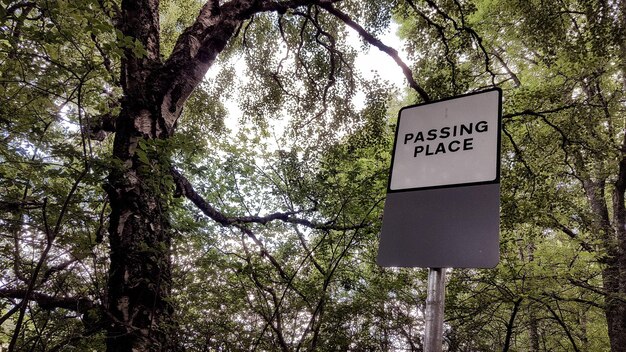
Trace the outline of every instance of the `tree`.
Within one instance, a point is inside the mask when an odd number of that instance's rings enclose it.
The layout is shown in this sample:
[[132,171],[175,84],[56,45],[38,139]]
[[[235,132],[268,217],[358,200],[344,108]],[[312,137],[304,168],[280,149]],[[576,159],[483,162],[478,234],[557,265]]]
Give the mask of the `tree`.
[[[471,87],[497,85],[504,89],[503,238],[504,257],[499,269],[504,271],[498,279],[489,276],[485,287],[498,288],[497,304],[506,303],[509,319],[503,316],[501,326],[506,326],[509,333],[527,308],[530,340],[528,344],[539,351],[537,313],[541,311],[556,322],[561,335],[573,350],[588,350],[591,336],[587,335],[584,316],[595,315],[600,308],[606,317],[611,351],[623,351],[626,346],[624,326],[624,258],[623,214],[624,202],[624,141],[622,100],[624,56],[624,3],[599,1],[522,2],[517,1],[427,2],[408,2],[404,12],[406,38],[432,38],[411,41],[412,52],[430,51],[429,57],[417,57],[415,73],[430,78],[426,91],[436,91],[430,84],[444,87],[436,90],[446,95],[460,93]],[[563,308],[572,302],[579,303],[567,309],[579,317],[566,318]],[[546,273],[537,262],[551,267]],[[502,350],[509,347],[509,334]],[[504,268],[512,261],[510,272]],[[459,310],[459,320],[466,314]]]
[[[384,51],[404,73],[410,90],[408,104],[496,86],[504,88],[502,265],[492,271],[454,270],[449,281],[446,340],[448,350],[602,350],[623,351],[624,324],[624,147],[623,118],[623,2],[564,1],[556,3],[507,1],[349,1],[317,0],[198,2],[193,0],[57,1],[5,1],[0,4],[0,127],[0,203],[2,288],[0,341],[13,350],[100,350],[118,351],[199,350],[422,350],[419,330],[422,324],[425,272],[376,267],[375,256],[397,99],[382,80],[365,81],[352,67],[356,52],[346,41],[348,27],[356,31],[365,45]],[[400,24],[415,65],[407,66],[393,49],[376,39],[394,17]],[[228,95],[237,99],[244,114],[235,136],[226,132],[224,100]],[[357,90],[365,91],[364,108],[355,105]]]
[[[339,265],[359,238],[381,199],[354,220],[346,218],[347,210],[317,210],[318,199],[301,199],[290,206],[309,204],[312,209],[296,208],[264,215],[227,215],[201,195],[175,165],[189,162],[189,154],[179,158],[175,153],[192,148],[184,136],[178,139],[176,131],[187,128],[188,135],[199,129],[183,126],[182,118],[192,119],[197,111],[184,115],[182,110],[219,55],[230,56],[236,42],[251,60],[249,64],[257,70],[249,82],[259,100],[244,101],[243,106],[262,127],[267,116],[284,110],[300,115],[298,133],[308,136],[297,141],[312,145],[323,139],[331,142],[347,121],[359,122],[350,102],[357,83],[350,64],[354,56],[340,38],[344,28],[335,26],[338,21],[357,29],[366,41],[389,53],[403,67],[412,86],[427,97],[391,48],[385,46],[331,1],[210,1],[195,10],[200,14],[185,27],[183,15],[168,30],[174,36],[162,38],[159,0],[144,1],[10,2],[2,7],[3,33],[3,98],[6,103],[4,116],[21,116],[15,120],[2,117],[5,126],[3,158],[10,166],[2,184],[9,195],[3,203],[6,224],[14,224],[4,252],[14,260],[14,274],[4,279],[13,285],[0,291],[4,297],[18,299],[3,317],[3,322],[15,315],[15,327],[8,348],[15,351],[20,343],[48,350],[81,340],[70,326],[63,339],[56,341],[35,333],[32,341],[26,331],[40,331],[52,320],[48,312],[40,321],[34,310],[29,321],[25,317],[31,300],[44,309],[54,307],[80,313],[88,335],[107,329],[105,339],[108,351],[173,350],[181,347],[173,332],[177,329],[173,316],[172,241],[177,231],[172,226],[178,197],[184,196],[215,223],[238,230],[248,239],[241,241],[248,267],[257,266],[260,259],[278,274],[277,280],[307,301],[279,260],[256,235],[253,226],[277,221],[321,232],[321,240],[340,235],[337,243],[331,244],[325,266],[312,260],[324,282],[312,308],[310,322],[300,343],[317,347],[329,288],[338,273]],[[275,314],[261,313],[276,339],[268,343],[288,348],[278,310],[283,301],[271,284],[260,279],[255,271],[243,268],[259,291],[260,302],[274,301]],[[83,264],[86,254],[102,260],[96,249],[105,236],[109,243],[107,279],[92,271],[63,272],[76,263]],[[372,15],[389,7],[387,3],[359,5],[346,2],[344,8],[362,12],[375,29],[383,27],[390,20]],[[79,281],[89,274],[96,289],[106,283],[106,290],[87,292],[68,290],[69,280]],[[294,150],[282,154],[281,172],[288,172]],[[261,258],[255,256],[246,248],[248,240],[260,248]],[[39,260],[23,263],[24,252],[37,253]],[[175,3],[163,2],[171,17],[175,17]],[[319,212],[318,222],[298,217]],[[200,108],[220,113],[219,103]],[[63,286],[63,295],[42,293]],[[34,242],[29,249],[22,242],[30,236]],[[106,141],[95,148],[89,138]],[[107,145],[107,133],[114,133],[112,146]],[[103,181],[106,198],[97,190]],[[64,180],[50,188],[46,182]],[[247,55],[249,47],[256,55]],[[183,5],[193,8],[193,1]]]

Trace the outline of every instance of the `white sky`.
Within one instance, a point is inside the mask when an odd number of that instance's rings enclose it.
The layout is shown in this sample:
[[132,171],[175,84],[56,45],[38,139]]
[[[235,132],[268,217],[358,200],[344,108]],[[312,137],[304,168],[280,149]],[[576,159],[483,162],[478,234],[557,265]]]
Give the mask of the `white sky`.
[[[377,72],[380,77],[389,81],[399,88],[407,85],[401,69],[393,60],[392,58],[375,47],[371,46],[367,53],[362,53],[357,57],[356,66],[366,78],[372,78],[374,75],[373,71]],[[394,22],[388,31],[378,38],[386,45],[396,49],[404,62],[408,64],[408,59],[406,53],[403,49],[402,41],[396,35],[398,27]],[[349,41],[352,42],[354,47],[358,47],[359,43],[358,34],[354,31],[350,29],[350,34]]]
[[[369,79],[373,78],[375,74],[399,88],[406,86],[406,81],[401,69],[394,61],[391,57],[384,53],[374,46],[370,46],[366,52],[361,52],[361,41],[357,32],[349,28],[349,35],[348,40],[354,48],[359,49],[360,54],[357,57],[355,63],[356,69],[361,73],[364,78]],[[240,125],[240,119],[242,112],[238,105],[238,98],[236,94],[225,104],[228,111],[228,116],[225,122],[226,127],[231,130],[232,134],[235,135]],[[398,26],[393,22],[389,29],[382,35],[378,37],[384,44],[398,50],[400,57],[408,64],[409,62],[401,41],[396,35]],[[354,102],[357,108],[361,108],[364,103],[364,94],[359,92],[356,96]],[[271,121],[274,124],[276,136],[282,134],[284,123],[281,121]],[[207,74],[207,78],[212,79],[219,71],[219,67],[213,67]],[[243,71],[239,76],[244,77]]]

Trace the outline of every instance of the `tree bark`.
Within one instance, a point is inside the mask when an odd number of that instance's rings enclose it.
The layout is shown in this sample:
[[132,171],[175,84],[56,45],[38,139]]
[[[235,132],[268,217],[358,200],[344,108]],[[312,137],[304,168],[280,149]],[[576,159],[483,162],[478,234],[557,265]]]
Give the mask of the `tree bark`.
[[108,317],[107,332],[107,352],[172,351],[178,349],[170,331],[176,326],[172,318],[173,310],[170,299],[172,285],[170,252],[171,240],[168,205],[170,196],[174,193],[166,142],[173,134],[184,104],[243,21],[260,12],[273,11],[283,12],[290,8],[312,4],[331,3],[336,0],[309,1],[305,0],[269,1],[235,0],[220,5],[218,1],[208,1],[202,8],[195,22],[180,35],[172,53],[166,61],[161,61],[159,30],[159,0],[122,0],[118,29],[128,38],[140,42],[145,52],[138,53],[136,49],[126,47],[122,63],[121,84],[124,95],[120,105],[121,111],[115,122],[115,136],[113,150],[114,161],[105,188],[109,197],[111,210],[109,222],[110,264],[106,308]]
[[518,298],[514,303],[514,304],[509,321],[507,324],[507,328],[504,346],[502,351],[504,352],[508,352],[510,348],[511,343],[511,339],[513,335],[514,330],[514,326],[515,320],[521,304],[523,300],[523,298]]
[[599,234],[605,255],[601,260],[603,267],[602,272],[603,288],[606,294],[604,309],[607,322],[608,333],[612,352],[626,352],[626,302],[620,297],[626,290],[622,285],[626,271],[624,264],[625,255],[621,247],[625,242],[619,235],[620,230],[614,228],[620,223],[624,222],[618,218],[625,216],[619,209],[620,198],[623,205],[623,190],[619,197],[621,185],[616,184],[613,196],[614,212],[614,222],[611,223],[605,200],[605,183],[601,181],[594,181],[588,180],[583,183],[590,207],[595,217],[594,231]]
[[125,35],[141,42],[147,53],[138,55],[127,48],[122,64],[121,83],[124,93],[120,114],[117,118],[113,152],[115,163],[111,171],[105,188],[109,196],[111,212],[109,226],[110,258],[107,305],[109,323],[107,329],[107,351],[163,351],[172,349],[168,342],[168,330],[171,326],[172,307],[168,300],[171,290],[171,265],[169,253],[171,242],[167,217],[167,188],[151,171],[150,167],[163,168],[151,155],[148,164],[140,160],[137,153],[140,140],[148,141],[168,138],[160,108],[164,97],[155,87],[156,74],[161,66],[160,57],[158,0],[124,0],[122,4],[122,16],[119,29]]
[[[624,136],[619,147],[618,158],[618,171],[612,196],[613,214],[612,226],[615,232],[616,251],[616,257],[611,259],[613,265],[604,270],[610,270],[610,288],[605,308],[608,326],[608,332],[612,352],[626,352],[626,302],[624,298],[626,294],[626,208],[625,204],[626,182],[626,136]],[[622,0],[619,4],[619,29],[618,38],[620,49],[622,73],[626,67],[626,1]],[[626,88],[626,79],[622,77],[622,87]]]
[[540,345],[539,342],[539,337],[538,320],[536,316],[535,308],[532,304],[528,306],[529,339],[530,341],[529,352],[539,352]]
[[143,118],[130,113],[135,107],[123,108],[118,124],[125,125],[125,129],[118,129],[115,139],[115,146],[125,145],[130,147],[123,152],[119,151],[114,155],[125,165],[121,169],[113,170],[109,177],[108,191],[111,207],[109,234],[110,244],[110,263],[107,306],[111,323],[108,328],[107,351],[156,351],[165,350],[167,339],[167,326],[171,323],[170,316],[173,311],[168,299],[171,289],[171,266],[169,252],[171,242],[167,217],[167,203],[162,194],[150,186],[156,182],[141,169],[141,163],[134,153],[130,153],[129,149],[136,148],[137,134],[142,131],[131,122]]
[[611,265],[606,267],[605,271],[611,270],[608,277],[604,279],[610,287],[607,297],[606,310],[608,329],[612,352],[626,352],[626,301],[624,298],[626,294],[626,209],[625,205],[626,179],[626,158],[625,154],[626,146],[626,136],[621,148],[618,174],[613,193],[613,226],[615,233],[615,239],[617,243],[616,254],[616,258],[610,258]]

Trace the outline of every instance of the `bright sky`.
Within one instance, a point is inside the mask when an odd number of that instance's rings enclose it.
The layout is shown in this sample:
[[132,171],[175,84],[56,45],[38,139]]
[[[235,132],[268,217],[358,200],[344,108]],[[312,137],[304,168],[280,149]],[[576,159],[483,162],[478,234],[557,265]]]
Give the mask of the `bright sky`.
[[[373,78],[376,73],[380,77],[390,82],[399,88],[406,86],[406,81],[401,69],[394,61],[391,57],[384,53],[374,46],[370,46],[366,53],[361,52],[357,58],[355,63],[356,67],[361,73],[363,77],[368,79]],[[384,44],[398,50],[400,57],[408,64],[409,62],[401,41],[396,35],[398,26],[393,22],[388,31],[378,37]],[[238,105],[238,98],[235,96],[226,103],[226,105],[229,115],[225,123],[232,133],[236,133],[240,124],[239,122],[242,112]],[[350,28],[348,40],[354,48],[360,49],[361,43],[358,33]],[[364,93],[358,93],[354,101],[358,109],[362,107],[364,102]],[[207,74],[207,78],[212,79],[220,69],[214,66]],[[281,133],[284,124],[280,121],[274,122],[277,135]],[[246,76],[241,73],[241,77]]]
[[[380,77],[389,81],[398,87],[402,87],[406,85],[405,79],[401,69],[393,60],[392,58],[375,47],[371,46],[367,53],[362,53],[357,57],[356,66],[366,78],[370,78],[374,76],[373,71],[377,72]],[[404,62],[409,63],[401,41],[396,34],[398,26],[393,22],[391,28],[383,35],[378,38],[386,45],[396,49]],[[349,39],[355,47],[359,47],[359,42],[358,35],[355,31],[351,30]]]

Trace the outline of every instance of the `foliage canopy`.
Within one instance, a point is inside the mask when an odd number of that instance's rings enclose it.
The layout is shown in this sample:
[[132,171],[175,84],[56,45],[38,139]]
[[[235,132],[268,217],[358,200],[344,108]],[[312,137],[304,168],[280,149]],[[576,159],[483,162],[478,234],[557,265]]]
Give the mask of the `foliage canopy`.
[[[26,1],[2,0],[0,8],[0,346],[13,350],[46,351],[278,350],[361,351],[422,350],[425,271],[379,268],[375,261],[395,117],[400,106],[498,86],[504,90],[502,181],[501,263],[493,270],[451,270],[448,281],[445,344],[447,351],[626,351],[626,158],[624,98],[626,59],[626,4],[622,1],[413,0],[311,1],[82,0]],[[368,48],[385,52],[407,79],[407,89],[400,93],[382,78],[365,79],[353,64],[361,51]],[[396,22],[411,62],[403,63],[395,50],[376,38]],[[356,31],[363,42],[357,49],[347,40],[349,31]],[[232,101],[236,101],[242,116],[233,116]]]

